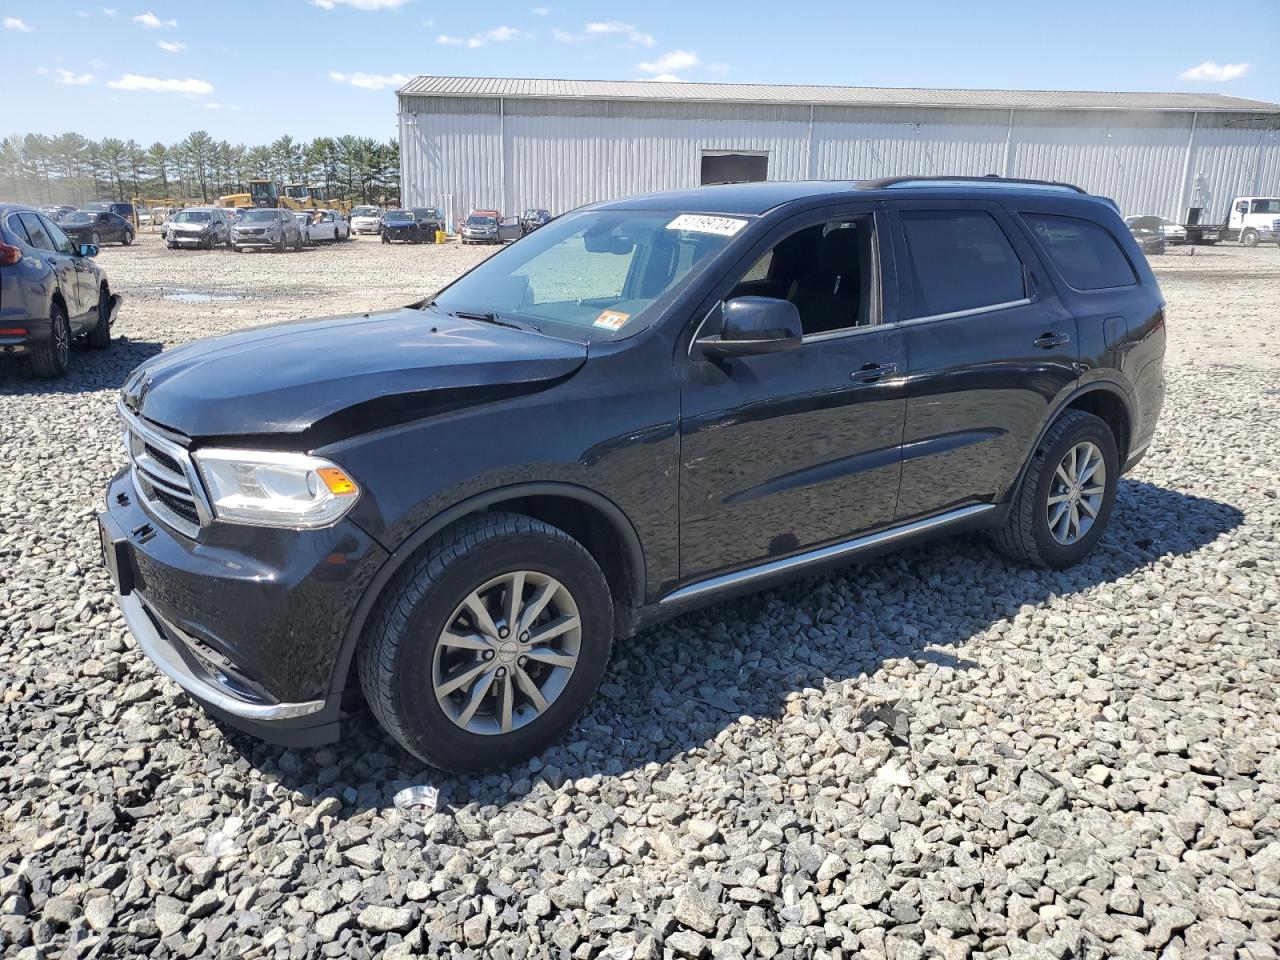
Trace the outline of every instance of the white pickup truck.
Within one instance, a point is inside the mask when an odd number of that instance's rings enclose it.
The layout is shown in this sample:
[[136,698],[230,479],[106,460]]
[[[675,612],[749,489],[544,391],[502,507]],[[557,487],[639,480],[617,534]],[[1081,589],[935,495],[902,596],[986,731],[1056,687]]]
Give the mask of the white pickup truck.
[[1212,244],[1221,241],[1237,241],[1243,246],[1254,247],[1261,243],[1280,243],[1280,197],[1235,197],[1231,203],[1226,223],[1220,224],[1198,223],[1199,208],[1191,208],[1186,226],[1188,243]]

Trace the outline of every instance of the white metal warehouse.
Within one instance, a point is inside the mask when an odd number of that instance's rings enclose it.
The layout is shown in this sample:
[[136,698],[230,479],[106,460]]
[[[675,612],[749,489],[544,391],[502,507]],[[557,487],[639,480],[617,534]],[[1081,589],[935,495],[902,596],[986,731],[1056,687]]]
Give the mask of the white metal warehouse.
[[1116,200],[1124,212],[1182,218],[1188,205],[1202,206],[1206,223],[1223,220],[1233,195],[1280,194],[1280,105],[1214,94],[893,89],[888,88],[486,78],[419,76],[398,89],[402,178],[405,205],[439,205],[452,219],[474,208],[494,208],[507,215],[535,206],[558,213],[601,199],[730,180],[862,179],[901,174],[1001,175],[1067,181]]

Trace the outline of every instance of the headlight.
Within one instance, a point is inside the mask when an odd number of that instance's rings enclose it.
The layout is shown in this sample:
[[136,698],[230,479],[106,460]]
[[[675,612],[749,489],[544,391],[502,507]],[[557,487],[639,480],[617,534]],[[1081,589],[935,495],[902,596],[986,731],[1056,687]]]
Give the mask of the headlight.
[[227,522],[261,526],[291,528],[316,528],[331,525],[347,513],[360,497],[359,487],[342,468],[327,460],[299,453],[208,448],[193,453],[206,488],[215,517]]

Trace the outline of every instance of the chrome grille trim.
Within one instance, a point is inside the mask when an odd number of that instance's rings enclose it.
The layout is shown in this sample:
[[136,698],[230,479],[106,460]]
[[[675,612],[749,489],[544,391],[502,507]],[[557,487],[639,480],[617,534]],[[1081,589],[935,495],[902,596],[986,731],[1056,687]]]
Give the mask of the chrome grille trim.
[[[192,539],[197,539],[202,527],[209,522],[211,514],[190,455],[184,445],[136,416],[118,401],[116,411],[124,426],[124,440],[135,488],[146,510],[160,522],[176,532]],[[189,514],[194,515],[196,522],[169,506],[165,501],[165,496],[183,507],[189,506]],[[175,470],[159,458],[165,458],[179,468]]]

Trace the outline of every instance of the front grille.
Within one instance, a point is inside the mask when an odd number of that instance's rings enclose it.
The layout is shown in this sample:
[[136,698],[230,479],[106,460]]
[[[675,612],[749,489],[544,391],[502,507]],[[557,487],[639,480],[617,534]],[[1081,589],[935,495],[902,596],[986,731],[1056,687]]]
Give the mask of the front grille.
[[147,508],[163,523],[182,534],[195,538],[201,526],[201,514],[194,471],[189,454],[180,444],[168,439],[120,406],[120,415],[125,424],[125,441],[130,460],[135,485]]

